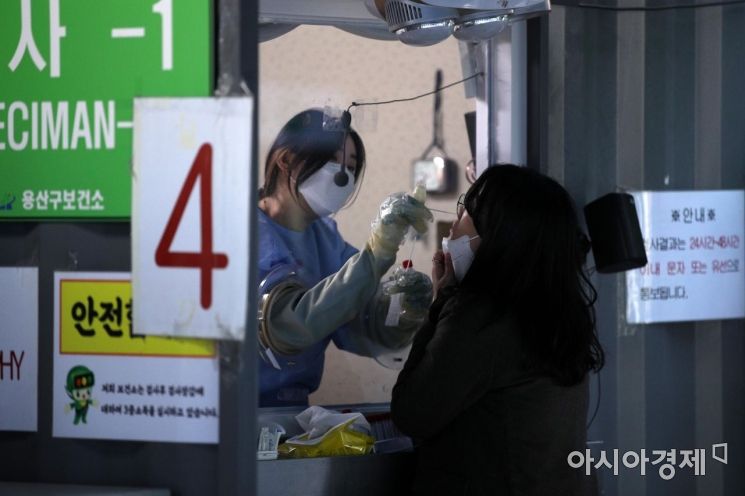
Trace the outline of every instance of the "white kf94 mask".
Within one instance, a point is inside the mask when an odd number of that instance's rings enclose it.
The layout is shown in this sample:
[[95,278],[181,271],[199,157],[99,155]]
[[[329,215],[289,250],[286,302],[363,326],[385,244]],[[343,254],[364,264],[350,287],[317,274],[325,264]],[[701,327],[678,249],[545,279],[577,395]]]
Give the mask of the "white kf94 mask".
[[[348,170],[337,163],[329,161],[320,169],[307,178],[299,187],[299,191],[303,196],[315,214],[321,217],[327,216],[340,210],[347,202],[354,191],[355,185],[354,176]],[[341,170],[349,177],[345,186],[338,186],[334,180],[334,176]]]
[[479,237],[479,235],[471,237],[464,235],[455,239],[445,238],[442,239],[442,249],[444,253],[450,253],[456,279],[461,282],[471,265],[475,255],[470,246],[470,241]]

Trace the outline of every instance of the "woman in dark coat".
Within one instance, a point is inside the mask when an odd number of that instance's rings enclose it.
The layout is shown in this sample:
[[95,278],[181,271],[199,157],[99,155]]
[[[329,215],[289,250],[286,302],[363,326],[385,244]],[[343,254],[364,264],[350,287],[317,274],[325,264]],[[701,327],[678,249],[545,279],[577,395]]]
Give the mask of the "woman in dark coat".
[[593,481],[582,470],[570,468],[567,458],[572,451],[585,449],[588,400],[588,372],[600,370],[605,359],[596,334],[593,306],[596,295],[582,268],[590,245],[579,226],[573,202],[567,192],[555,181],[532,170],[505,164],[488,168],[459,202],[457,219],[442,247],[434,256],[432,273],[437,295],[427,322],[416,336],[410,355],[394,386],[391,409],[396,426],[415,440],[418,460],[413,489],[414,494],[554,496],[595,494]]

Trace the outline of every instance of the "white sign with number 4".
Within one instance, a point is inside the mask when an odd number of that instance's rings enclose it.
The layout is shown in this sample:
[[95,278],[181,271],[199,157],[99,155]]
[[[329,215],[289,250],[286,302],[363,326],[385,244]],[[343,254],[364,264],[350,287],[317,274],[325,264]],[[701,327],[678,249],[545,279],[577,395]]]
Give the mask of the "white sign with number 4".
[[248,269],[248,200],[252,128],[253,99],[249,97],[234,98],[135,98],[134,125],[134,157],[132,217],[133,329],[138,334],[242,340],[245,333]]

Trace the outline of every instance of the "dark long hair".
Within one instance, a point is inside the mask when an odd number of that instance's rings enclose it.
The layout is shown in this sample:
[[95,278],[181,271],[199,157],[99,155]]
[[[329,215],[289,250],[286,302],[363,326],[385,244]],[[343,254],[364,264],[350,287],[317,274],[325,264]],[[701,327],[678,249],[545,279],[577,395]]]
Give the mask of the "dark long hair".
[[365,151],[363,143],[358,133],[351,128],[347,131],[324,129],[324,111],[317,109],[307,109],[295,115],[283,126],[268,153],[265,164],[265,172],[264,185],[260,192],[261,198],[273,195],[276,190],[281,170],[276,162],[277,152],[285,150],[291,153],[291,159],[289,163],[289,170],[299,169],[294,188],[288,174],[288,187],[297,197],[299,186],[311,175],[321,168],[327,162],[333,159],[337,151],[341,149],[345,142],[347,133],[353,140],[357,154],[355,174],[356,183],[365,165]]
[[482,240],[472,265],[462,281],[461,287],[491,294],[497,308],[516,319],[531,360],[543,368],[565,386],[579,383],[589,370],[599,371],[604,364],[604,353],[597,337],[594,307],[597,293],[584,272],[584,264],[590,245],[579,225],[574,203],[565,189],[554,180],[531,169],[509,165],[488,167],[471,187],[465,197],[465,206]]

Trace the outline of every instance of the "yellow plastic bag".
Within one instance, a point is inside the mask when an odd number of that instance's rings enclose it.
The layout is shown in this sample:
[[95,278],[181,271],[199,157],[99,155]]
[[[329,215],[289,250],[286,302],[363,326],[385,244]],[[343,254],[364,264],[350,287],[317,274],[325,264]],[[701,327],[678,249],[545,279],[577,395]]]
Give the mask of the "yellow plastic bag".
[[353,429],[352,424],[358,419],[352,418],[330,429],[320,437],[310,438],[310,433],[305,433],[294,437],[279,445],[278,450],[280,457],[293,458],[322,457],[327,456],[356,455],[364,455],[370,453],[376,440],[371,436]]

